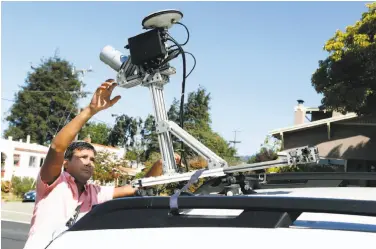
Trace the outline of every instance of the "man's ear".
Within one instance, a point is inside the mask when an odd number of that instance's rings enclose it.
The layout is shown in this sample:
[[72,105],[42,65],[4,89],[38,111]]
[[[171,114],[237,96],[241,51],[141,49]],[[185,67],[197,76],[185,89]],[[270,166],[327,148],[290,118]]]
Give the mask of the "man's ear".
[[66,158],[63,162],[63,164],[64,172],[67,168],[68,161]]

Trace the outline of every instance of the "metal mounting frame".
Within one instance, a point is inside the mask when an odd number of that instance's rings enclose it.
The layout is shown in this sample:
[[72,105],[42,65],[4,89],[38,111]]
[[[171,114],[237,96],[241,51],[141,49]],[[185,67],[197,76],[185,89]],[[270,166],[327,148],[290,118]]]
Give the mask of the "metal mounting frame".
[[175,182],[187,181],[198,171],[194,171],[185,173],[178,173],[178,169],[176,164],[171,134],[175,136],[201,156],[208,162],[208,168],[200,174],[196,174],[197,178],[208,177],[219,177],[231,173],[265,169],[273,167],[280,167],[298,164],[317,163],[319,160],[317,148],[302,147],[288,152],[282,152],[278,154],[278,159],[274,161],[251,164],[246,164],[229,167],[226,161],[217,155],[174,122],[168,120],[164,97],[164,85],[169,82],[169,76],[176,72],[175,68],[165,65],[159,70],[151,72],[146,72],[141,69],[131,64],[130,58],[122,67],[118,74],[118,82],[120,87],[129,88],[140,85],[148,88],[150,92],[152,100],[156,122],[156,129],[158,136],[158,140],[162,157],[163,169],[163,175],[161,176],[137,179],[132,182],[132,186],[141,187],[150,186]]

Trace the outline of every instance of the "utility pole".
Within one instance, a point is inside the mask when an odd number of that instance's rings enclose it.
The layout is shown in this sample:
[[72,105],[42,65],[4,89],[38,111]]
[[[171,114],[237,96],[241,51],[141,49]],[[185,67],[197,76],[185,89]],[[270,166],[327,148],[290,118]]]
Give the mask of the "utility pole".
[[[77,107],[78,107],[77,111],[77,115],[79,114],[81,110],[79,100],[80,102],[81,97],[83,93],[83,80],[85,76],[88,72],[93,72],[91,65],[88,69],[80,69],[76,70],[73,66],[72,71],[73,76],[75,74],[79,75],[79,81],[80,87],[77,100]],[[75,138],[75,141],[79,140],[78,139],[78,133]]]
[[233,141],[229,141],[229,142],[234,144],[233,147],[234,145],[234,149],[236,149],[236,143],[241,143],[241,141],[237,141],[236,138],[237,131],[238,132],[242,132],[240,131],[236,130],[232,132],[234,132],[234,140]]

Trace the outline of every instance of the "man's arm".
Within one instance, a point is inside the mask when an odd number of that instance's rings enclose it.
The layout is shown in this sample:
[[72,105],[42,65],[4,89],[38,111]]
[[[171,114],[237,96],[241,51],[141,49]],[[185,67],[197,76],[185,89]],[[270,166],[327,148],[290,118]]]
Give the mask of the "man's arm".
[[[145,175],[145,177],[152,177],[161,176],[163,173],[163,169],[162,160],[160,159],[154,163],[150,169]],[[174,154],[176,163],[178,166],[181,162],[181,159],[179,155],[175,153]]]
[[[125,185],[127,186],[117,187],[114,190],[113,199],[117,198],[130,196],[134,196],[138,188],[133,188],[133,187],[129,185]],[[162,160],[157,160],[153,165],[149,171],[145,174],[145,177],[152,177],[161,176],[162,174]],[[179,164],[181,159],[179,155],[177,154],[175,154],[175,159],[177,164]]]
[[83,111],[64,127],[61,130],[52,141],[51,145],[43,165],[41,168],[40,175],[43,182],[50,184],[54,182],[60,174],[62,165],[64,161],[64,153],[75,137],[80,130],[90,118],[100,111],[112,106],[120,99],[120,96],[117,96],[110,100],[111,93],[117,84],[112,84],[114,80],[109,80],[98,87],[93,96],[90,105],[83,109]]
[[40,172],[42,181],[46,183],[50,184],[55,181],[60,174],[62,165],[64,160],[64,153],[71,142],[72,142],[76,135],[86,122],[91,118],[93,114],[89,108],[86,108],[77,116],[57,134],[57,136],[53,139],[44,163],[42,167]]
[[116,187],[114,190],[113,198],[115,199],[116,198],[132,196],[134,196],[136,191],[137,191],[137,188],[134,188],[130,185],[126,185],[121,187]]

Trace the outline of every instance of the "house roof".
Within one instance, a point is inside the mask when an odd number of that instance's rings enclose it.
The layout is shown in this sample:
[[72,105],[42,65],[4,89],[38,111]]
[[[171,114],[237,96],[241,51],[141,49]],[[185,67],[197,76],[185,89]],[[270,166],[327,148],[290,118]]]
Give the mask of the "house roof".
[[126,167],[119,166],[118,168],[120,172],[121,173],[125,175],[136,176],[137,173],[141,172],[141,169],[130,168]]
[[119,150],[121,149],[116,147],[104,145],[101,144],[91,143],[93,146],[98,147],[110,149]]
[[324,124],[336,122],[346,120],[352,119],[357,117],[358,116],[354,113],[350,113],[345,115],[324,119],[319,120],[311,122],[298,125],[291,126],[283,128],[273,130],[268,133],[271,135],[278,135],[282,133],[290,132],[300,130],[317,127]]

